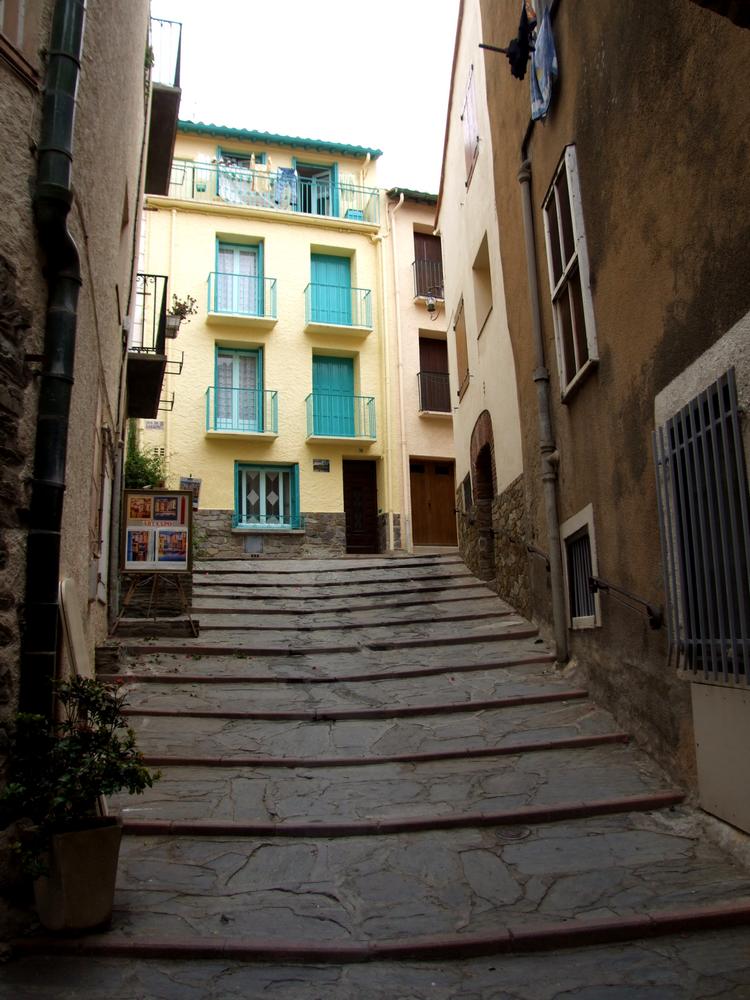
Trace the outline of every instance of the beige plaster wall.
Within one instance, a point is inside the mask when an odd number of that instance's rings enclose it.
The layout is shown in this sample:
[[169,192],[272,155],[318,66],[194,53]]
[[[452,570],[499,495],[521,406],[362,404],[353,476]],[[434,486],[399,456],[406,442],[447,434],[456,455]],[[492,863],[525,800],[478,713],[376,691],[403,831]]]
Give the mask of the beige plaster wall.
[[[445,307],[449,325],[449,356],[452,398],[457,402],[453,420],[456,445],[456,476],[459,483],[470,469],[469,444],[478,416],[487,409],[492,419],[498,494],[522,472],[520,428],[514,364],[506,313],[503,275],[500,260],[500,236],[495,205],[492,152],[493,144],[485,94],[485,59],[477,45],[483,38],[478,0],[465,0],[456,51],[453,84],[449,108],[447,140],[441,196],[438,209],[437,226],[442,239],[445,285]],[[462,115],[470,70],[473,65],[479,144],[477,159],[467,189]],[[492,281],[492,309],[482,327],[477,313],[472,266],[486,234]],[[459,402],[453,325],[462,296],[464,303],[470,376],[470,385]]]

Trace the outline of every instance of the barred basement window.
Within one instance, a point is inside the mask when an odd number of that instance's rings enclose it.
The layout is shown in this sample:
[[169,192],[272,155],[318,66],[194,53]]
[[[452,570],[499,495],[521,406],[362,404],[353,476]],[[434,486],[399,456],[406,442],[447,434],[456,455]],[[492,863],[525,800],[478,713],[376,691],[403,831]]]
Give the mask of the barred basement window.
[[668,648],[679,669],[712,682],[750,684],[750,503],[734,368],[730,369],[654,432],[654,443],[663,568],[667,600]]
[[598,576],[598,569],[594,529],[593,506],[589,504],[560,526],[563,549],[563,563],[570,628],[575,629],[593,628],[601,623],[601,614],[598,594],[592,593],[589,581],[591,576]]
[[472,506],[472,487],[470,474],[467,474],[462,483],[462,487],[464,511],[468,513]]

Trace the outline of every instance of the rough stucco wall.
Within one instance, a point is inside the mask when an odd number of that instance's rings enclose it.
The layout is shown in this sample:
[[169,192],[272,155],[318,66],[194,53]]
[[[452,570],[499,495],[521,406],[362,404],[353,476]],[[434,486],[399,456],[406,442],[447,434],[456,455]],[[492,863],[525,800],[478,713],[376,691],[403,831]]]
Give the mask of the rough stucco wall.
[[88,5],[74,140],[73,180],[75,196],[69,224],[80,253],[82,278],[76,346],[75,381],[72,397],[60,574],[74,578],[85,617],[88,608],[86,627],[91,648],[106,635],[106,604],[90,598],[89,578],[92,555],[89,527],[96,517],[93,477],[97,475],[95,439],[97,424],[108,426],[117,439],[120,376],[123,360],[122,322],[129,304],[134,227],[138,218],[139,169],[144,123],[144,62],[149,10],[146,0],[131,5]]
[[[530,140],[538,265],[547,363],[551,373],[555,434],[561,455],[559,520],[564,521],[588,503],[593,503],[600,574],[652,601],[663,601],[651,442],[654,395],[746,312],[750,279],[750,211],[746,186],[738,180],[746,174],[750,123],[745,83],[736,69],[750,57],[750,33],[693,6],[673,0],[657,6],[611,0],[587,8],[562,0],[553,24],[562,74],[553,110],[545,126],[535,128]],[[667,670],[664,635],[649,631],[643,619],[604,596],[602,628],[571,635],[573,653],[588,667],[594,691],[605,697],[618,716],[685,773],[692,769],[691,721],[686,688]],[[512,80],[503,57],[488,55],[488,98],[494,126],[505,142],[494,146],[496,195],[504,248],[503,267],[518,381],[532,541],[547,549],[538,468],[535,391],[519,187],[516,178],[529,111],[528,84]],[[564,407],[560,403],[540,204],[566,143],[576,142],[600,356],[599,368]],[[512,38],[517,28],[517,4],[482,2],[485,38]],[[533,608],[538,617],[550,621],[541,573],[533,571]]]

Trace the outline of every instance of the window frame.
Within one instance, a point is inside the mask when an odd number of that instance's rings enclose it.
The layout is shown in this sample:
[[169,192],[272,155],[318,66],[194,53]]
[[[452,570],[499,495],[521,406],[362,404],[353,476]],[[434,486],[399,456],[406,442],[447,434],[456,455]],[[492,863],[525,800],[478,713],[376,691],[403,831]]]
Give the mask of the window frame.
[[460,120],[463,124],[465,164],[466,168],[466,176],[465,187],[469,187],[479,155],[479,138],[476,98],[476,90],[474,84],[474,77],[475,67],[471,63]]
[[566,609],[566,619],[570,630],[576,631],[589,630],[601,626],[601,605],[599,591],[593,593],[594,616],[572,617],[570,601],[570,582],[568,566],[568,542],[584,533],[588,535],[591,561],[591,576],[597,577],[599,572],[593,509],[593,505],[589,504],[560,525],[560,538]]
[[37,43],[39,31],[40,7],[38,0],[4,0],[0,10],[0,61],[6,63],[17,76],[34,91],[39,88],[41,77],[36,64],[38,62]]
[[[258,463],[235,459],[234,482],[234,520],[235,530],[246,532],[278,532],[297,530],[301,527],[299,483],[299,463]],[[247,522],[241,519],[243,494],[242,485],[242,478],[248,471],[260,473],[264,479],[267,472],[282,473],[289,472],[289,523]],[[261,499],[266,495],[261,492]]]
[[[226,347],[217,342],[214,352],[214,426],[216,430],[231,431],[247,430],[248,433],[263,433],[265,429],[265,411],[263,347],[246,348]],[[221,354],[233,356],[233,383],[237,366],[236,361],[243,356],[254,356],[256,364],[256,386],[257,400],[255,410],[255,427],[241,428],[239,417],[235,417],[235,413],[238,409],[237,400],[233,391],[244,387],[232,385],[232,412],[231,421],[228,427],[220,426],[220,421],[226,418],[219,418],[219,395],[220,391],[219,378],[219,358]]]
[[[215,269],[216,279],[213,296],[213,302],[209,303],[210,307],[216,312],[226,315],[245,316],[249,318],[263,318],[265,314],[264,252],[264,243],[262,239],[245,242],[234,242],[217,236],[215,247]],[[224,272],[220,270],[220,259],[222,250],[227,251],[254,251],[256,259],[256,279],[257,285],[255,299],[255,308],[253,312],[241,313],[234,310],[227,310],[219,309],[219,275],[231,273],[234,277],[245,277],[239,272]],[[237,305],[235,298],[239,299],[239,293],[233,281],[232,286],[232,306]]]
[[[575,144],[569,144],[564,151],[542,203],[549,284],[554,326],[560,390],[563,403],[598,362],[598,348],[590,280],[590,267],[583,216],[582,202]],[[559,182],[564,172],[568,195],[568,215],[571,226],[572,247],[570,253],[566,253],[564,227],[560,222],[562,218]],[[580,290],[583,325],[583,339],[577,329],[576,310],[566,299],[568,291],[574,287],[576,276]],[[561,313],[563,309],[569,310],[571,337],[568,346]],[[557,246],[553,238],[550,207],[553,202],[555,211],[554,227],[557,233]],[[566,357],[571,353],[576,369],[568,376]],[[587,355],[586,359],[580,359],[578,341],[585,340]],[[555,273],[556,261],[561,270],[558,278]]]
[[[468,350],[468,341],[466,328],[465,305],[463,296],[460,301],[451,325],[454,335],[456,357],[457,387],[457,395],[460,402],[468,389],[471,377]],[[465,369],[462,373],[461,366],[462,359],[465,364]],[[459,351],[459,342],[463,347]]]

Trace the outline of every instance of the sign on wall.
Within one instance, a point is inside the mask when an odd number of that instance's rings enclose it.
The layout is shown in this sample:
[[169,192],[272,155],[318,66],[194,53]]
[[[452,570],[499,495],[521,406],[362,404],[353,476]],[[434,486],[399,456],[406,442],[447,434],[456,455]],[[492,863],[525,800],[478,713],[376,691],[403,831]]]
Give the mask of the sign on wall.
[[192,491],[146,490],[126,490],[124,497],[123,533],[122,544],[122,571],[129,573],[145,572],[150,573],[159,572],[170,573],[191,571],[192,565],[191,542],[192,510]]

